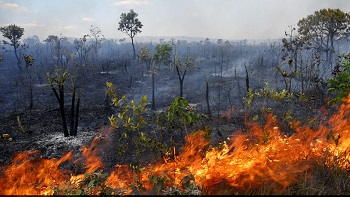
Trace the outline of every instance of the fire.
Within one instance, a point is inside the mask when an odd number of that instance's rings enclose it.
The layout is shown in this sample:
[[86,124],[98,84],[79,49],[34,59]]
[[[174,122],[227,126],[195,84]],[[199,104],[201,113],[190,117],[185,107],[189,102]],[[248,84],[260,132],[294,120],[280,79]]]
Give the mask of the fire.
[[[73,159],[73,155],[72,151],[68,153],[58,160],[56,159],[50,159],[38,158],[39,151],[26,151],[17,155],[12,161],[13,164],[7,168],[4,172],[0,182],[2,186],[0,189],[0,194],[9,195],[13,194],[18,195],[35,194],[46,195],[50,195],[54,194],[54,188],[62,187],[62,183],[68,182],[77,188],[84,179],[84,174],[81,174],[73,176],[70,171],[59,169],[60,164]],[[92,173],[103,166],[101,159],[97,155],[98,150],[93,150],[94,146],[100,141],[100,137],[96,137],[88,148],[84,146],[81,148],[82,154],[86,160],[85,165],[86,173]],[[83,159],[78,159],[73,162],[77,163]]]
[[[123,194],[131,194],[136,188],[141,193],[156,194],[167,188],[173,187],[184,188],[180,186],[190,183],[200,187],[206,194],[231,193],[249,188],[258,190],[266,185],[276,193],[282,193],[284,189],[296,184],[302,179],[311,179],[311,173],[316,166],[330,167],[335,166],[346,171],[350,171],[350,155],[349,151],[350,141],[350,94],[337,113],[316,129],[306,126],[301,126],[296,121],[293,125],[296,132],[288,136],[281,132],[277,122],[272,116],[268,117],[268,122],[264,127],[252,123],[248,132],[237,131],[226,141],[222,143],[220,147],[211,147],[209,141],[203,137],[204,131],[194,132],[186,137],[186,144],[173,159],[166,159],[162,162],[154,162],[137,171],[133,170],[127,165],[116,165],[114,171],[109,174],[104,183],[106,187],[117,189]],[[54,188],[63,187],[60,183],[67,182],[75,188],[79,188],[86,177],[84,174],[73,175],[69,170],[58,169],[62,163],[73,159],[72,152],[68,153],[59,160],[53,159],[36,158],[38,152],[27,151],[16,156],[13,160],[13,164],[5,169],[0,181],[0,194],[54,194]],[[98,151],[95,146],[99,143],[103,143],[103,139],[96,137],[89,147],[83,147],[81,150],[84,157],[86,173],[91,174],[104,167],[102,161],[97,155]],[[99,194],[98,188],[91,194]],[[84,162],[79,159],[74,161],[74,163]]]
[[58,160],[54,159],[50,159],[36,158],[34,157],[40,152],[36,151],[27,151],[17,155],[12,161],[12,165],[6,169],[0,181],[1,186],[0,193],[4,195],[10,195],[39,194],[46,195],[53,194],[52,188],[59,185],[59,183],[67,179],[69,177],[69,173],[67,177],[67,172],[58,168],[60,164],[72,158],[72,152],[70,152]]
[[318,130],[314,130],[309,127],[297,127],[295,135],[287,136],[282,134],[272,116],[270,116],[266,125],[262,128],[256,125],[252,125],[248,133],[236,132],[228,143],[224,142],[221,149],[213,148],[205,151],[209,142],[204,140],[202,130],[187,136],[186,141],[187,142],[181,153],[172,161],[164,163],[158,163],[147,166],[139,175],[134,174],[130,169],[118,166],[106,181],[114,187],[120,188],[132,184],[132,178],[137,176],[141,177],[138,179],[149,191],[152,187],[149,182],[150,175],[164,176],[168,176],[173,180],[172,184],[179,185],[184,178],[192,174],[197,185],[201,185],[209,194],[217,192],[223,185],[235,188],[256,188],[270,182],[276,192],[280,191],[296,182],[316,165],[324,165],[328,166],[335,165],[347,170],[350,170],[350,156],[349,152],[350,138],[349,134],[350,128],[350,94],[346,103],[342,105],[339,113],[334,115],[329,121],[328,124],[320,126]]

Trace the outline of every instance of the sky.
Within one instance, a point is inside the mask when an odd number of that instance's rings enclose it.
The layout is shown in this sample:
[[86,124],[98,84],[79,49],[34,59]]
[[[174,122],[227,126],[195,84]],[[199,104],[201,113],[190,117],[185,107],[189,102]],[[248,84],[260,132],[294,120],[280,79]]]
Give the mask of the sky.
[[143,25],[142,32],[135,36],[185,36],[234,40],[249,39],[274,39],[283,38],[285,33],[291,26],[296,27],[299,20],[323,8],[338,8],[346,13],[350,13],[350,0],[0,0],[0,27],[15,24],[25,29],[22,39],[36,35],[42,40],[46,39],[49,35],[59,35],[80,38],[89,33],[92,25],[99,28],[104,37],[116,39],[129,38],[127,35],[117,30],[121,13],[127,13],[132,9],[136,12]]

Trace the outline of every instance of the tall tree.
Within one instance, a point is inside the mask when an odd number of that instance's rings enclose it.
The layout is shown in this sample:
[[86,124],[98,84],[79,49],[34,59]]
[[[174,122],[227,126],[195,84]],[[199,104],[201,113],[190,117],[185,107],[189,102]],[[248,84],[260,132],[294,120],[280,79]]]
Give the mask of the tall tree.
[[155,81],[156,69],[155,64],[159,64],[157,65],[163,64],[167,65],[171,63],[171,55],[172,47],[168,44],[160,44],[156,46],[156,51],[154,55],[152,55],[147,47],[144,47],[140,49],[139,56],[140,64],[145,64],[149,66],[149,68],[152,80],[152,110],[155,110]]
[[320,54],[321,52],[325,53],[326,57],[326,62],[327,66],[331,66],[332,55],[335,51],[334,46],[334,41],[340,38],[345,36],[349,30],[350,20],[349,14],[345,13],[339,9],[329,9],[322,9],[313,13],[315,14],[309,15],[304,19],[299,20],[298,25],[299,27],[298,32],[312,44],[314,48],[318,50]]
[[168,44],[160,44],[156,46],[156,53],[154,55],[154,59],[157,64],[164,63],[162,64],[169,65],[171,62],[171,52],[173,48]]
[[181,56],[179,56],[177,52],[176,46],[173,42],[174,53],[173,54],[173,63],[179,80],[180,86],[180,97],[183,97],[184,81],[186,74],[189,69],[194,67],[194,60],[191,56],[187,55],[187,57]]
[[87,60],[89,49],[87,45],[86,46],[87,39],[85,38],[89,36],[88,35],[84,35],[82,38],[76,39],[74,40],[73,44],[77,54],[79,60],[79,64],[81,65],[85,65],[87,64]]
[[29,37],[24,39],[23,42],[24,44],[30,46],[28,47],[32,47],[36,45],[40,44],[40,40],[38,36],[37,35],[33,35],[35,36]]
[[[64,91],[65,83],[65,82],[68,76],[68,72],[64,70],[57,70],[59,69],[55,70],[55,76],[53,77],[51,77],[51,75],[48,71],[47,76],[47,78],[50,85],[54,93],[59,104],[61,114],[63,130],[65,138],[66,137],[70,136],[69,135],[66,119],[65,112],[65,101],[64,97],[65,89]],[[56,84],[57,86],[54,85]]]
[[96,62],[96,61],[98,57],[98,51],[101,47],[102,42],[106,39],[104,37],[101,33],[101,32],[100,28],[96,27],[95,27],[91,25],[90,34],[91,35],[89,35],[92,40],[92,46],[91,44],[92,50],[92,61],[95,66]]
[[54,35],[49,35],[47,39],[44,40],[44,42],[48,43],[48,45],[51,51],[51,53],[56,59],[56,66],[66,67],[68,63],[67,61],[71,58],[66,54],[63,48],[64,44],[67,44],[67,37],[60,35],[59,37]]
[[24,33],[24,28],[22,28],[13,24],[14,25],[9,25],[4,27],[0,27],[0,31],[2,32],[3,37],[4,37],[10,40],[10,42],[2,41],[6,44],[8,44],[13,47],[16,59],[17,59],[17,65],[20,70],[21,70],[21,58],[18,54],[18,49],[20,46],[19,40],[20,40]]
[[134,43],[134,37],[135,37],[137,33],[141,33],[143,31],[139,30],[141,29],[143,25],[139,20],[137,17],[138,15],[132,8],[129,13],[122,13],[120,17],[119,27],[118,30],[122,32],[127,34],[131,39],[132,47],[133,47],[134,59],[136,58],[136,53]]
[[[139,53],[139,62],[141,65],[143,64],[147,66],[152,77],[152,104],[151,109],[154,110],[155,110],[155,76],[154,76],[156,73],[154,69],[154,63],[152,64],[153,57],[148,48],[149,47],[142,47]],[[143,72],[142,70],[142,74],[143,76]]]
[[285,32],[285,36],[290,37],[288,38],[283,38],[282,40],[282,44],[283,48],[281,49],[282,55],[281,59],[284,61],[280,64],[282,65],[287,63],[289,68],[290,72],[281,69],[281,66],[276,66],[277,71],[281,74],[285,82],[286,88],[286,90],[291,91],[291,87],[292,81],[293,79],[301,81],[301,84],[302,92],[304,92],[304,77],[305,73],[303,72],[304,70],[302,66],[302,61],[299,61],[299,53],[301,57],[302,56],[302,52],[305,41],[304,40],[300,35],[294,35],[296,28],[292,26],[287,26],[290,27],[290,33],[286,31]]
[[[72,136],[76,136],[77,134],[78,123],[79,115],[81,92],[78,93],[77,103],[76,104],[76,108],[75,106],[77,86],[77,82],[76,80],[77,76],[69,72],[68,69],[55,69],[54,74],[53,76],[50,72],[47,72],[47,78],[50,85],[59,104],[60,112],[62,120],[62,122],[63,132],[65,137]],[[68,78],[72,77],[72,90],[71,111],[70,132],[68,131],[68,127],[66,117],[66,104],[65,102],[67,82],[66,82]]]
[[[156,46],[156,52],[154,55],[153,60],[154,58],[154,63],[160,65],[160,64],[164,64],[166,65],[170,64],[171,60],[171,55],[172,47],[168,44],[161,44]],[[155,85],[155,81],[154,79],[156,72],[154,64],[153,64],[151,68],[152,80],[152,108],[156,109],[155,108],[155,104],[153,102]]]

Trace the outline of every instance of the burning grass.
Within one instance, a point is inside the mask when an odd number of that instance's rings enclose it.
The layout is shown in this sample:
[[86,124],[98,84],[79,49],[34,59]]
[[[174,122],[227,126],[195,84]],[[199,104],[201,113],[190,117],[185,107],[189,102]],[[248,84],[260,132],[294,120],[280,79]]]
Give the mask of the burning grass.
[[[159,194],[350,194],[349,176],[350,164],[350,94],[337,113],[328,120],[315,129],[295,123],[293,125],[295,133],[289,136],[283,134],[273,116],[268,117],[266,126],[252,125],[248,132],[235,131],[231,137],[217,147],[212,147],[209,141],[203,137],[205,135],[204,131],[197,131],[187,136],[185,145],[172,159],[164,157],[162,161],[155,161],[146,166],[116,165],[114,170],[109,174],[102,174],[103,162],[97,155],[99,150],[94,148],[96,144],[103,143],[103,139],[96,137],[89,147],[82,147],[86,172],[82,174],[77,174],[59,167],[63,163],[74,159],[71,152],[59,159],[52,159],[38,158],[36,151],[27,151],[16,156],[12,161],[12,166],[2,167],[0,194]],[[75,159],[74,163],[80,163],[81,159]],[[177,152],[174,147],[173,153]]]

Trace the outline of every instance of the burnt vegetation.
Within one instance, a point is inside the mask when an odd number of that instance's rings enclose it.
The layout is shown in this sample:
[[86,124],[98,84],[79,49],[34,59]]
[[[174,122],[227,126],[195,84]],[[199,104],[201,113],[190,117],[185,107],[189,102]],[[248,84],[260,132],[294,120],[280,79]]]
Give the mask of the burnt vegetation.
[[[131,44],[124,39],[106,39],[99,28],[91,26],[89,33],[81,38],[69,38],[62,35],[50,35],[41,42],[37,36],[22,38],[24,29],[15,25],[0,28],[5,40],[1,43],[0,64],[0,109],[1,113],[0,134],[0,165],[10,165],[13,154],[29,150],[40,150],[42,158],[58,158],[71,150],[78,158],[80,145],[88,145],[96,135],[106,139],[104,143],[96,146],[101,150],[98,154],[102,159],[104,172],[110,173],[115,164],[128,164],[135,172],[142,171],[142,167],[156,161],[175,161],[177,155],[186,149],[186,136],[197,131],[203,132],[202,137],[208,141],[202,151],[215,147],[223,150],[223,142],[239,131],[256,144],[267,144],[273,137],[267,127],[272,119],[284,136],[293,136],[303,127],[317,128],[321,125],[329,126],[323,121],[335,114],[349,93],[350,73],[349,15],[338,9],[322,9],[300,20],[297,26],[288,26],[283,39],[259,41],[243,40],[234,41],[208,38],[196,41],[165,37],[156,42],[137,42],[142,25],[133,9],[129,14],[122,14],[118,29],[126,33],[131,39]],[[257,189],[251,185],[231,186],[223,181],[215,186],[216,192],[197,186],[193,174],[183,177],[181,187],[166,187],[169,180],[159,175],[150,177],[151,194],[224,194],[349,194],[349,169],[330,167],[322,163],[311,163],[317,167],[312,168],[311,176],[282,186],[270,180],[260,184]],[[104,185],[107,175],[89,173],[86,180],[95,180],[97,190],[105,192],[123,192],[112,190]],[[338,145],[345,137],[329,129],[327,137],[329,141]],[[70,188],[71,194],[93,194],[88,182],[79,189]],[[133,194],[147,193],[140,181],[131,186]],[[82,171],[78,164],[69,163],[65,166],[73,171]],[[256,127],[264,130],[262,135],[251,134],[251,129]],[[129,21],[134,21],[138,28],[130,30],[130,26]],[[55,190],[59,195],[67,192],[62,190]],[[63,141],[56,136],[62,136]]]

